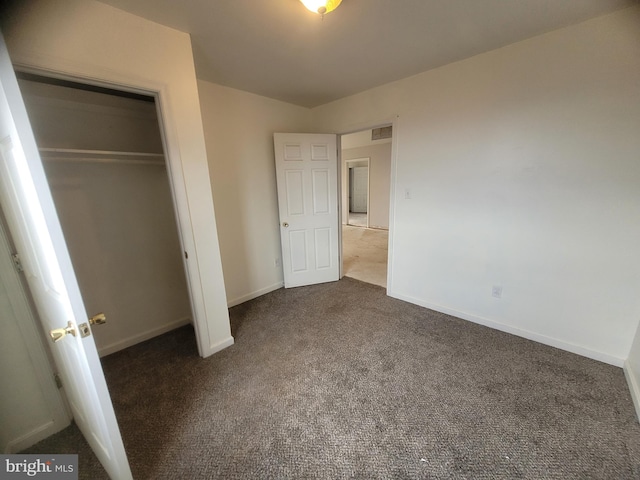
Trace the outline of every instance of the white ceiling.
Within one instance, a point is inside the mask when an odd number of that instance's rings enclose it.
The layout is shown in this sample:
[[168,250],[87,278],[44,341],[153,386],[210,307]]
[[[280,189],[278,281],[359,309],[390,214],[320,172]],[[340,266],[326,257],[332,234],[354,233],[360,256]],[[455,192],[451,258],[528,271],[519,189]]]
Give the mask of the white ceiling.
[[546,32],[638,3],[638,0],[344,0],[339,8],[322,19],[309,11],[297,0],[100,0],[106,3],[156,22],[191,34],[198,78],[307,107],[317,106],[361,91],[507,45]]

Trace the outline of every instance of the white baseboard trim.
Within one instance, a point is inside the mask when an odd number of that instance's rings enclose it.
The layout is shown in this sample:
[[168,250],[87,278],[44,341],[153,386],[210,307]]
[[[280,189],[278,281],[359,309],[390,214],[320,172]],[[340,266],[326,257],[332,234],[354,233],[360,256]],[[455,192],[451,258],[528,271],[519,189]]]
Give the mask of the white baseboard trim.
[[16,439],[9,441],[4,450],[3,454],[13,454],[21,451],[43,440],[67,427],[70,423],[59,425],[54,421],[50,421],[22,435]]
[[245,302],[256,298],[276,290],[284,286],[284,282],[279,282],[269,286],[236,298],[228,301],[228,308],[230,308]]
[[391,297],[421,306],[438,312],[447,314],[465,320],[518,336],[589,358],[618,367],[623,367],[625,360],[618,357],[567,342],[533,332],[508,325],[476,315],[465,312],[459,311],[455,309],[427,302],[388,289],[387,294]]
[[638,378],[637,373],[633,371],[631,364],[627,360],[624,364],[624,368],[623,368],[625,375],[630,391],[633,402],[635,407],[637,419],[640,421],[640,385],[637,379]]
[[134,345],[180,327],[191,323],[191,319],[187,317],[138,334],[126,338],[102,347],[98,349],[99,356],[102,357]]
[[234,344],[234,340],[233,336],[230,336],[225,339],[218,342],[212,345],[211,346],[211,351],[210,355],[206,355],[208,356],[212,355],[224,349],[229,347]]

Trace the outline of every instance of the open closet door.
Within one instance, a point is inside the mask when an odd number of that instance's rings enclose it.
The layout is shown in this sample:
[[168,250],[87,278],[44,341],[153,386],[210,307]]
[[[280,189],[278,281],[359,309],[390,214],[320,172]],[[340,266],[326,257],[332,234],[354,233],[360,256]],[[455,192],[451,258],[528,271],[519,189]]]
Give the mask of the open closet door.
[[337,184],[337,136],[332,134],[285,134],[275,133],[274,141],[283,265],[285,288],[335,281],[339,280],[339,226]]
[[132,479],[131,473],[107,387],[80,293],[26,111],[4,40],[0,35],[0,202],[22,261],[23,268],[43,327],[47,335],[56,333],[60,340],[51,346],[76,423],[107,472],[112,479]]

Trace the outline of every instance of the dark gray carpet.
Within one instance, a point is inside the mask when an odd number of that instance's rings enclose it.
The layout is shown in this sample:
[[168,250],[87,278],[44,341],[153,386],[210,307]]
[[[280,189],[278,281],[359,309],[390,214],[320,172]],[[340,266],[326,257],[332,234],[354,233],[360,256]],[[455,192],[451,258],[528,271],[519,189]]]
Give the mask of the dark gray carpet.
[[[105,358],[103,364],[135,479],[168,478],[422,478],[515,479],[640,478],[640,434],[623,370],[386,297],[384,289],[346,278],[340,282],[288,290],[279,290],[230,310],[236,345],[205,360],[198,357],[191,327],[183,328]],[[81,478],[104,478],[104,473],[72,427],[34,447],[30,452],[80,452]]]

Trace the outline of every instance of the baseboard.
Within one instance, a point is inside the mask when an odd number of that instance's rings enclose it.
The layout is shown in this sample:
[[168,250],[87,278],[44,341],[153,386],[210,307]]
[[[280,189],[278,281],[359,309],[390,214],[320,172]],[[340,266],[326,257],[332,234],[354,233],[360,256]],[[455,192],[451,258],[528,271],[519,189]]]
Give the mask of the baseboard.
[[508,325],[483,317],[443,306],[422,301],[418,299],[388,289],[387,294],[391,297],[421,306],[438,312],[446,314],[475,323],[518,336],[576,354],[618,367],[623,367],[624,363],[624,359],[557,339],[533,332]]
[[631,364],[627,359],[624,364],[623,368],[625,375],[630,391],[635,408],[637,418],[640,422],[640,385],[637,380],[638,376],[633,370]]
[[54,421],[50,421],[15,439],[8,442],[4,450],[3,454],[12,454],[17,453],[43,440],[67,427],[70,423],[58,425]]
[[279,282],[269,286],[255,291],[237,298],[227,301],[228,308],[230,308],[245,302],[256,298],[276,290],[284,286],[284,282]]
[[99,356],[102,357],[116,352],[170,331],[180,327],[191,323],[191,318],[183,318],[178,320],[161,326],[129,337],[99,348],[98,349]]
[[234,340],[233,336],[230,336],[225,339],[220,341],[215,344],[211,345],[211,350],[210,355],[212,355],[224,349],[229,347],[234,344]]

